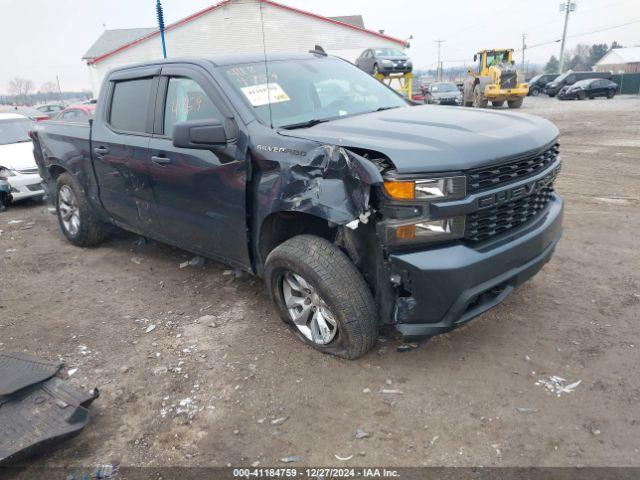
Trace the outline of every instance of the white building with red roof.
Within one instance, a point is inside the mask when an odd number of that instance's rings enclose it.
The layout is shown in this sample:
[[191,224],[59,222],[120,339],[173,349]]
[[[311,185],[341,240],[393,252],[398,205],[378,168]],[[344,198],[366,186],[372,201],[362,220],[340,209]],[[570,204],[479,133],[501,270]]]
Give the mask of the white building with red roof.
[[[362,16],[325,17],[269,0],[225,0],[164,27],[168,57],[192,57],[236,53],[275,52],[306,52],[319,44],[330,54],[354,61],[364,49],[375,47],[405,48],[406,41],[364,28]],[[137,29],[107,30],[100,36],[83,57],[90,69],[93,89],[96,93],[107,71],[115,67],[162,58],[162,48],[158,28],[141,28]]]

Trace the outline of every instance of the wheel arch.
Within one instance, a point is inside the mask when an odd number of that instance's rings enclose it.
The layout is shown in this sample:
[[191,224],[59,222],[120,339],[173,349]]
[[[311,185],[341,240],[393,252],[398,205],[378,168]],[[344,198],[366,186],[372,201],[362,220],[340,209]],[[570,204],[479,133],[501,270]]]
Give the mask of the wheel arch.
[[325,239],[331,242],[335,241],[339,228],[338,226],[331,226],[328,221],[315,215],[303,212],[288,210],[271,212],[262,222],[259,229],[258,240],[256,248],[257,268],[258,274],[262,275],[264,264],[269,253],[279,245],[296,236],[304,234],[311,234]]

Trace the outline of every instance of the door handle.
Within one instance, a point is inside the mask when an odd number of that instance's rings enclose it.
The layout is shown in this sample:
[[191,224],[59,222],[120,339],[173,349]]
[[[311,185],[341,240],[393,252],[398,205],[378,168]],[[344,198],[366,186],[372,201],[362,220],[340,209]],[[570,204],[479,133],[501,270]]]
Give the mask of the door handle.
[[171,159],[165,156],[151,156],[151,161],[159,165],[167,165],[171,163]]
[[109,151],[108,147],[100,146],[94,148],[94,153],[103,155],[108,153]]

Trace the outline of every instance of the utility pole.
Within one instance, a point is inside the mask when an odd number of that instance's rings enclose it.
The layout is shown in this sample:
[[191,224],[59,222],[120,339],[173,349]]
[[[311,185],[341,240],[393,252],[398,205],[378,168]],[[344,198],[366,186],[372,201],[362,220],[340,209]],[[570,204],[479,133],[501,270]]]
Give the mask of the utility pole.
[[441,44],[445,41],[443,40],[438,40],[434,41],[438,44],[438,51],[437,72],[437,76],[436,81],[441,81],[442,74],[441,57]]
[[523,73],[524,76],[525,68],[525,58],[526,42],[525,44],[526,39],[526,35],[524,32],[522,35],[522,59],[521,70]]
[[56,80],[58,89],[59,102],[62,103],[62,95],[59,78],[57,74],[56,76]]
[[569,16],[570,12],[576,10],[576,4],[570,0],[566,0],[565,3],[560,5],[560,12],[565,12],[565,16],[562,39],[561,42],[561,47],[559,59],[559,72],[557,73],[562,73],[563,69],[564,57],[565,43],[567,31]]

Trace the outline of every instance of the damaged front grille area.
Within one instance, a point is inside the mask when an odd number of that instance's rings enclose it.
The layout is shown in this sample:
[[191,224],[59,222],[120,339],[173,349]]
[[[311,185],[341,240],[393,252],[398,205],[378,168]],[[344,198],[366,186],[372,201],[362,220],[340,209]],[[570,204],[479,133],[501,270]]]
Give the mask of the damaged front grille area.
[[467,172],[467,191],[470,193],[490,189],[522,179],[532,175],[542,170],[556,161],[559,154],[559,145],[556,144],[551,147],[538,154],[517,160],[487,167],[483,167],[471,170]]
[[490,238],[522,225],[531,220],[543,211],[553,196],[554,192],[553,184],[549,184],[538,192],[498,206],[478,211],[467,215],[464,238],[468,241],[477,242]]

